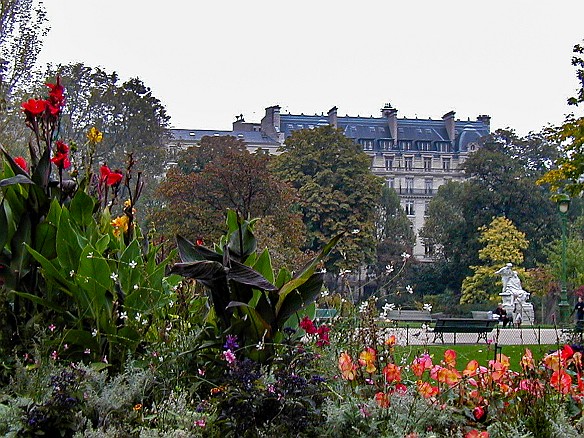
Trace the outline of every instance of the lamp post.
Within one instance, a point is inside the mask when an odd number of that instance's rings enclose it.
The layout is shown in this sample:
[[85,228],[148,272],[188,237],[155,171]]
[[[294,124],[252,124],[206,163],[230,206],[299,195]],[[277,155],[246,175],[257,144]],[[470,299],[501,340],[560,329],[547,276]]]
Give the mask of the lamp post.
[[570,197],[564,194],[559,196],[557,200],[561,221],[562,243],[561,279],[561,291],[559,307],[560,324],[568,324],[569,310],[570,306],[567,301],[567,289],[566,285],[567,281],[567,263],[566,259],[567,245],[567,215],[570,205]]

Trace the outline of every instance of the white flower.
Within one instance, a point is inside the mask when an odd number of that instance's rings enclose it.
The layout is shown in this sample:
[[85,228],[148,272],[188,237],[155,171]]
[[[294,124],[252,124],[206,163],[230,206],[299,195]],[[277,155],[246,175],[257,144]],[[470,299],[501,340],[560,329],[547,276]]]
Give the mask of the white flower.
[[132,260],[129,264],[129,265],[132,269],[136,267],[137,266],[137,262],[134,260]]
[[141,313],[139,312],[137,312],[135,318],[136,321],[140,322],[141,320]]
[[327,272],[325,268],[323,268],[320,270],[320,274],[321,273],[325,274]]
[[432,305],[428,303],[427,303],[423,305],[423,309],[429,312],[431,312],[432,308]]
[[118,277],[118,274],[114,272],[112,272],[110,276],[110,277],[113,281],[117,281]]
[[395,308],[395,304],[393,303],[386,303],[382,308],[384,311],[385,312],[393,311]]
[[387,265],[386,265],[385,269],[385,273],[388,274],[389,274],[394,271],[394,267],[390,264],[389,264]]
[[70,277],[74,277],[75,273],[74,269],[73,271],[72,269],[69,273]]
[[413,294],[413,288],[409,285],[406,286],[406,290],[409,294]]
[[133,287],[134,290],[138,290],[139,289],[139,285],[137,284],[136,283]]
[[93,329],[92,334],[91,332],[92,336],[92,337],[96,337],[98,333],[97,329]]
[[121,312],[120,317],[121,319],[126,320],[128,317],[126,312],[124,311],[125,312]]
[[405,252],[404,251],[401,255],[402,259],[406,260],[410,258],[410,254],[409,254]]
[[362,313],[366,311],[368,306],[368,302],[365,301],[359,305],[359,313]]
[[321,297],[327,297],[329,295],[329,291],[325,289],[325,291],[324,289],[321,293]]
[[352,270],[343,269],[339,272],[340,277],[341,276],[344,276],[352,272],[350,271]]
[[361,231],[358,229],[353,229],[352,232],[352,234],[357,234]]
[[92,258],[93,256],[93,252],[89,252],[87,256],[87,258]]

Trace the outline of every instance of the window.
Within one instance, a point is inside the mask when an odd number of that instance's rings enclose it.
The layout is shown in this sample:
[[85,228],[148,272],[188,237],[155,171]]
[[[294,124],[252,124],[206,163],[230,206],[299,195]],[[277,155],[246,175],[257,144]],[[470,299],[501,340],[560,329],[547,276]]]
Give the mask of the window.
[[394,189],[395,187],[395,183],[394,178],[388,178],[387,180],[387,184],[389,188]]
[[406,171],[412,171],[413,169],[413,157],[405,157],[404,160],[404,166]]
[[385,158],[385,169],[388,170],[393,170],[393,157],[387,157],[389,158]]
[[390,150],[391,146],[391,140],[387,139],[383,139],[379,140],[379,149],[382,150]]
[[374,139],[360,139],[359,142],[363,147],[364,150],[373,150]]
[[405,178],[406,189],[406,193],[413,193],[414,191],[414,178]]
[[432,157],[424,157],[423,159],[424,171],[426,172],[430,172],[432,169]]
[[443,166],[443,170],[447,172],[450,171],[451,167],[451,159],[449,158],[443,158],[442,162]]
[[434,255],[434,245],[433,245],[428,242],[424,242],[425,255],[426,257],[430,257]]
[[414,205],[415,205],[413,200],[406,200],[405,207],[405,211],[407,215],[411,216],[415,215]]
[[412,143],[411,141],[407,141],[401,140],[403,141],[399,141],[399,145],[401,150],[411,150],[412,148]]
[[431,178],[427,178],[426,180],[425,178],[425,194],[432,194],[433,190],[433,181]]
[[441,142],[436,144],[439,152],[450,152],[450,142]]
[[427,216],[428,216],[429,212],[429,209],[430,201],[425,201],[424,208],[424,215]]

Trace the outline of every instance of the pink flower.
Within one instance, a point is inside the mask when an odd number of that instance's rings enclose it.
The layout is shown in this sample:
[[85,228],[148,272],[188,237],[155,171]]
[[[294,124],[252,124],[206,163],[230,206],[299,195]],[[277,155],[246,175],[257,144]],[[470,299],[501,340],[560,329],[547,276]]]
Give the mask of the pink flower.
[[195,424],[195,426],[203,428],[206,427],[206,423],[205,419],[199,419],[201,420],[196,420],[194,424]]
[[223,356],[226,361],[230,364],[234,363],[236,360],[236,358],[234,354],[231,350],[226,350],[228,351],[223,352]]

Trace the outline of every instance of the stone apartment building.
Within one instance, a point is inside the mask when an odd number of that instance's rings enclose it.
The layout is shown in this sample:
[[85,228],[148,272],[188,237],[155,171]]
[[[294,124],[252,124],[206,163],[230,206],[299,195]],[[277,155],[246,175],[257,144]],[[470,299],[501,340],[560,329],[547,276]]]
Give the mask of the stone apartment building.
[[[477,149],[479,138],[490,133],[490,116],[479,115],[476,120],[457,120],[453,111],[447,113],[439,119],[398,118],[398,110],[387,104],[381,109],[381,117],[339,116],[335,106],[325,115],[283,114],[279,106],[268,107],[260,123],[245,122],[242,115],[236,118],[231,131],[172,129],[173,138],[169,149],[171,163],[178,151],[198,142],[204,136],[233,136],[244,141],[250,151],[262,151],[269,154],[277,154],[279,148],[294,131],[324,125],[332,125],[342,130],[347,137],[355,140],[372,159],[371,171],[375,174],[384,178],[388,186],[395,189],[417,235],[424,222],[428,204],[440,186],[451,180],[461,180],[465,177],[460,167],[470,153]],[[413,255],[420,260],[428,260],[431,250],[418,235]]]

